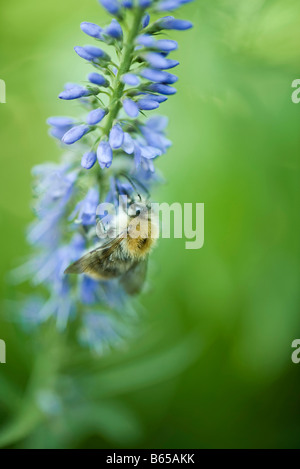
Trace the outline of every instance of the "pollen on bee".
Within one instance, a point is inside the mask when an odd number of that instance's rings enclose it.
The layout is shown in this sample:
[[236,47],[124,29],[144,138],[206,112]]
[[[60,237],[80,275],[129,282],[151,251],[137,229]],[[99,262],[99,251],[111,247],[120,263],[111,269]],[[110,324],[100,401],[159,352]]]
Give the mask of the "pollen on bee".
[[131,221],[128,227],[128,235],[126,239],[126,248],[130,254],[136,257],[142,257],[146,256],[154,245],[157,238],[157,229],[156,224],[148,220],[140,219],[137,217]]

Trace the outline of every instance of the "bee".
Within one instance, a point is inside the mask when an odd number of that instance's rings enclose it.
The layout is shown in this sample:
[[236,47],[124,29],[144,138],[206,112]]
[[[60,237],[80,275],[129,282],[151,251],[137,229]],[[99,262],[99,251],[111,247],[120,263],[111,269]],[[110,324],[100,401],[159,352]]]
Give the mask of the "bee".
[[114,279],[118,279],[127,293],[131,295],[137,294],[141,291],[146,278],[148,260],[149,254],[157,241],[159,229],[156,217],[151,210],[151,204],[145,199],[138,194],[138,198],[133,198],[129,207],[127,213],[119,207],[119,212],[117,216],[117,221],[119,225],[119,229],[114,238],[88,253],[72,264],[65,270],[65,274],[84,274],[96,280],[103,281]]

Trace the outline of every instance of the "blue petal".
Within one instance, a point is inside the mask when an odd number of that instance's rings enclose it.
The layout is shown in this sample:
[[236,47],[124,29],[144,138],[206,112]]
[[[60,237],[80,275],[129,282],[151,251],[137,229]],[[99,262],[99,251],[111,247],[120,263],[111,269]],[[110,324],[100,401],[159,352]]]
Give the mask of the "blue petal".
[[64,85],[65,90],[67,90],[80,87],[80,85],[76,83],[68,82]]
[[124,133],[124,139],[123,143],[122,148],[127,154],[132,154],[134,151],[134,142],[132,138],[129,133]]
[[145,93],[143,98],[141,99],[148,99],[156,102],[161,104],[162,103],[168,100],[168,98],[166,96],[150,94],[151,93]]
[[171,11],[176,9],[183,5],[191,2],[195,0],[163,0],[157,5],[156,9],[159,11]]
[[189,29],[193,27],[193,25],[191,22],[179,19],[175,19],[174,17],[170,16],[169,17],[161,18],[161,19],[157,21],[157,25],[162,29],[172,30],[176,30],[180,31]]
[[99,1],[104,8],[111,14],[113,15],[117,15],[118,14],[120,10],[120,6],[118,0],[99,0]]
[[97,292],[99,289],[99,282],[89,277],[85,276],[83,276],[83,277],[80,290],[80,295],[82,303],[87,304],[92,304],[96,302],[97,300]]
[[88,75],[88,80],[92,83],[97,85],[100,86],[108,87],[109,85],[109,81],[104,77],[98,73],[94,72]]
[[83,156],[81,162],[81,166],[86,169],[91,169],[94,165],[97,159],[97,154],[94,152],[86,152]]
[[65,127],[71,125],[73,125],[75,121],[73,118],[68,117],[54,116],[56,117],[52,117],[48,118],[47,123],[52,126],[59,127]]
[[53,127],[49,130],[49,134],[53,137],[58,139],[61,140],[63,136],[64,136],[66,132],[72,128],[72,126],[68,126],[64,127]]
[[172,40],[165,39],[161,39],[161,40],[156,41],[155,47],[160,50],[164,52],[170,52],[178,49],[178,44],[176,41]]
[[138,105],[141,110],[153,110],[158,108],[159,107],[159,103],[156,101],[148,99],[141,99],[138,101]]
[[102,39],[102,33],[103,29],[99,26],[93,23],[86,22],[82,22],[80,26],[82,31],[86,34],[90,36],[98,39]]
[[159,83],[163,83],[172,84],[178,81],[178,77],[170,73],[159,70],[152,69],[148,68],[142,70],[141,75],[144,78],[151,81]]
[[102,120],[105,116],[107,113],[107,111],[105,109],[99,108],[91,111],[88,115],[86,119],[86,123],[90,125],[95,125],[102,121]]
[[77,47],[74,47],[75,52],[82,58],[89,61],[92,61],[94,57],[85,50],[86,49],[80,46],[75,46]]
[[155,40],[151,35],[145,34],[137,37],[136,42],[137,44],[142,45],[146,47],[151,48],[151,47],[155,46],[156,41]]
[[132,100],[127,98],[127,99],[124,100],[123,105],[125,111],[128,115],[130,117],[134,118],[138,117],[139,113],[139,109],[137,104],[133,101]]
[[173,60],[164,58],[161,54],[154,52],[149,52],[149,53],[145,55],[145,58],[148,63],[154,68],[163,69],[168,69],[176,67],[180,63],[177,61]]
[[141,153],[143,158],[149,159],[153,159],[161,155],[162,153],[162,151],[157,148],[150,146],[142,146],[141,149]]
[[113,152],[109,143],[107,142],[102,141],[99,145],[97,151],[97,156],[99,164],[102,169],[110,167],[112,163],[113,157]]
[[74,143],[81,139],[90,129],[90,127],[86,125],[78,125],[80,126],[76,126],[71,129],[64,135],[62,139],[63,143],[69,145]]
[[76,221],[86,226],[94,224],[96,220],[96,214],[97,208],[99,201],[99,194],[98,190],[94,187],[89,189],[89,190],[84,199],[78,203],[74,211],[70,217],[71,220],[76,218]]
[[147,120],[146,125],[148,127],[157,132],[161,132],[167,127],[168,123],[168,118],[165,116],[154,116]]
[[170,95],[176,94],[177,90],[174,88],[170,86],[162,84],[156,83],[155,84],[149,85],[148,88],[151,91],[165,95],[169,96]]
[[93,94],[97,94],[96,90],[89,90],[83,87],[78,86],[73,88],[69,88],[60,93],[59,96],[60,99],[69,100],[77,99],[85,96],[89,96]]
[[143,18],[142,23],[142,27],[145,28],[149,25],[150,21],[150,17],[149,13],[146,13],[144,17]]
[[181,0],[163,0],[157,5],[156,9],[159,11],[171,11],[176,9],[181,6]]
[[133,0],[122,0],[122,6],[125,8],[131,9],[133,6],[133,2],[134,4]]
[[140,84],[140,80],[135,74],[131,73],[126,73],[128,74],[123,75],[122,80],[124,83],[130,86],[137,86]]
[[142,155],[141,148],[136,144],[135,143],[134,154],[134,159],[136,168],[139,168],[140,164],[141,166],[142,159]]
[[110,60],[110,57],[101,49],[97,47],[91,45],[87,45],[83,48],[86,52],[86,53],[92,57],[92,61],[94,59],[96,59]]
[[105,29],[105,33],[115,39],[119,39],[118,40],[123,38],[123,31],[121,26],[116,19],[112,19],[111,24]]
[[142,133],[146,140],[148,145],[151,146],[158,148],[163,152],[166,152],[168,148],[172,145],[172,142],[169,140],[161,133],[153,130],[147,126],[141,126],[141,129]]
[[139,0],[139,5],[140,7],[145,9],[152,5],[153,0]]
[[119,149],[122,145],[124,141],[124,133],[120,125],[118,124],[116,124],[112,129],[110,133],[109,140],[110,145],[112,149]]

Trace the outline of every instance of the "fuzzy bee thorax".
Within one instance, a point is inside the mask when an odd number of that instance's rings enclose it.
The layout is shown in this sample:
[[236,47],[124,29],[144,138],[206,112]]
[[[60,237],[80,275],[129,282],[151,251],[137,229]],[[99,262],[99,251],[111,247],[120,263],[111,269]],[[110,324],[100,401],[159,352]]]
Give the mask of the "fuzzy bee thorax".
[[128,225],[127,232],[127,236],[125,240],[125,248],[128,252],[128,254],[137,258],[142,258],[148,255],[151,249],[154,245],[157,239],[158,235],[158,230],[156,222],[154,219],[146,217],[135,217]]

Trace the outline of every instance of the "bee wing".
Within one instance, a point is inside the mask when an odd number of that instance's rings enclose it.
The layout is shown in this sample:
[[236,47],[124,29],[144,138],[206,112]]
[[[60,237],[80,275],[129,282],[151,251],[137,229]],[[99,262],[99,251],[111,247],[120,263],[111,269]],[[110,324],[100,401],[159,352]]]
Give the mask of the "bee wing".
[[120,282],[125,290],[128,294],[133,295],[140,293],[145,282],[147,272],[148,262],[148,257],[143,260],[134,263],[132,267],[121,277]]
[[104,268],[103,264],[109,257],[119,245],[123,238],[122,233],[121,235],[104,245],[90,252],[69,266],[64,272],[66,274],[82,274],[84,273],[93,276],[101,278],[107,277],[107,273]]

